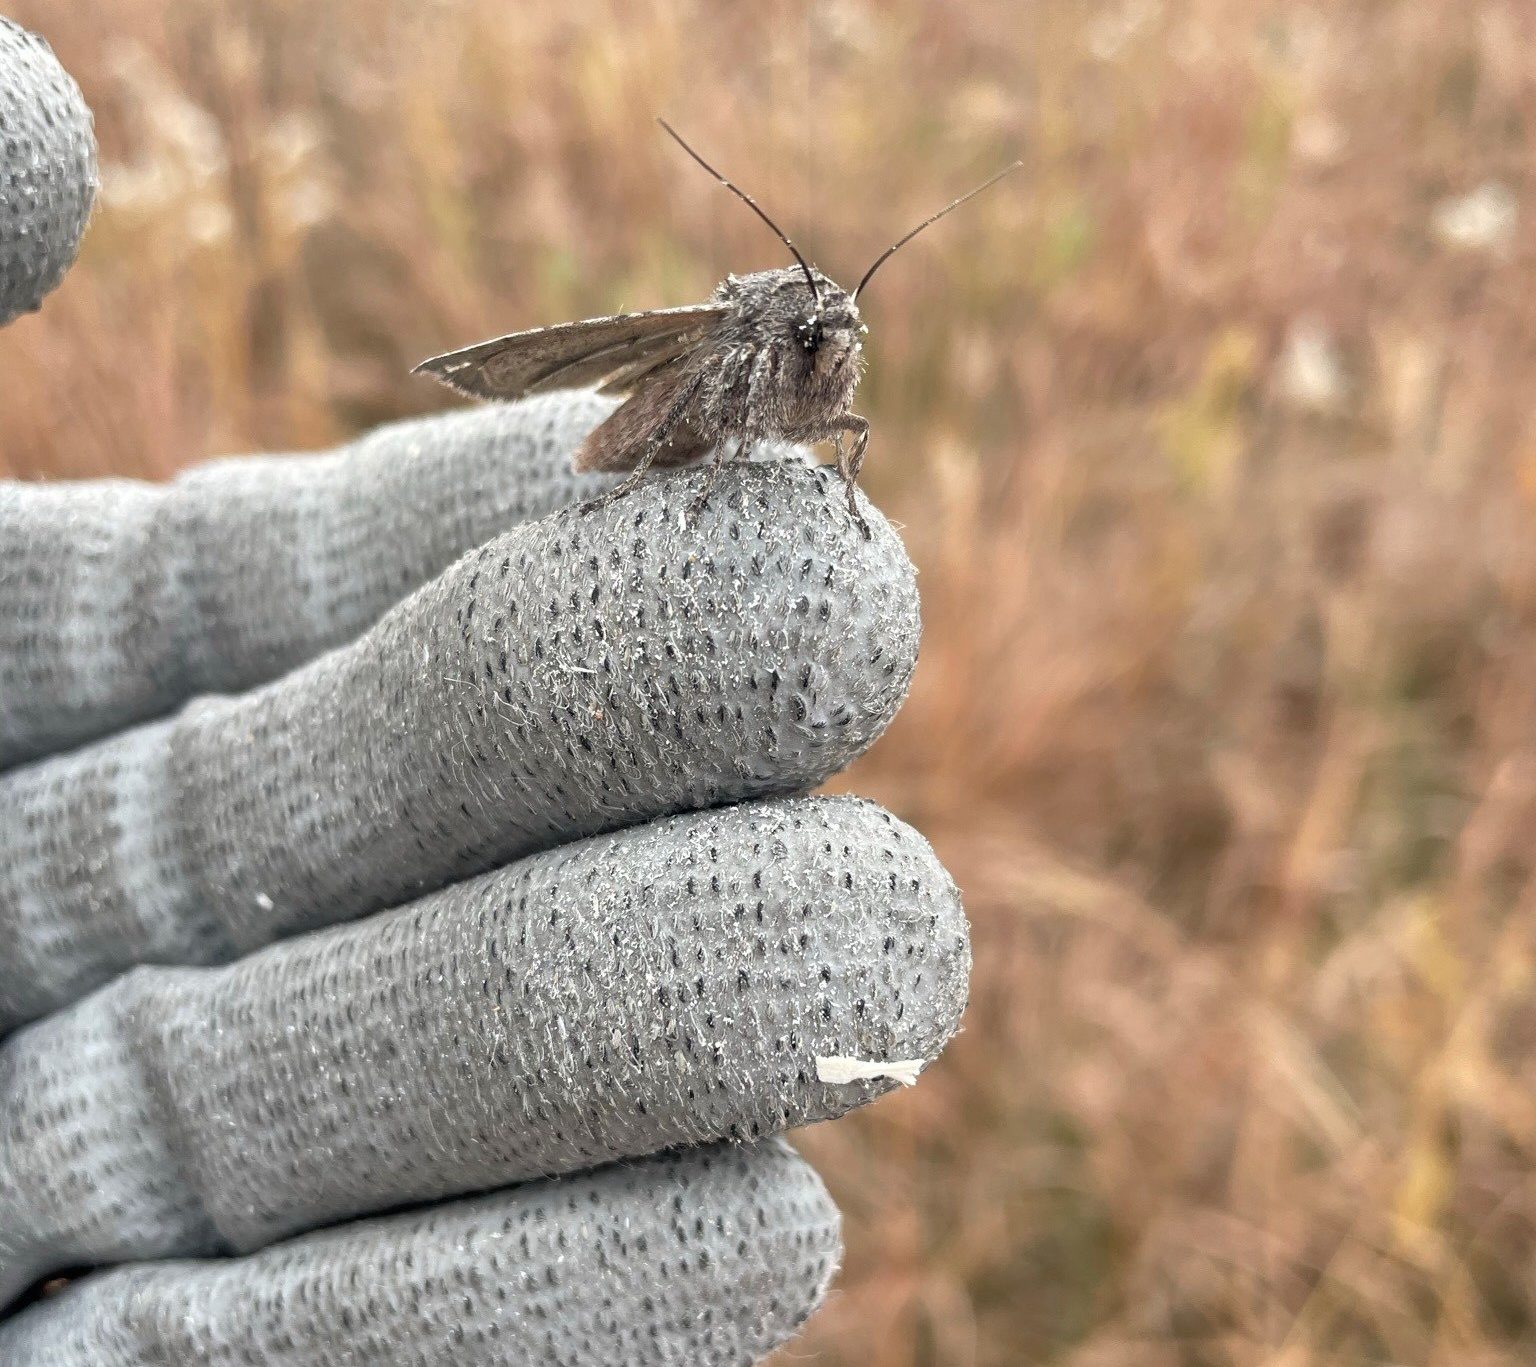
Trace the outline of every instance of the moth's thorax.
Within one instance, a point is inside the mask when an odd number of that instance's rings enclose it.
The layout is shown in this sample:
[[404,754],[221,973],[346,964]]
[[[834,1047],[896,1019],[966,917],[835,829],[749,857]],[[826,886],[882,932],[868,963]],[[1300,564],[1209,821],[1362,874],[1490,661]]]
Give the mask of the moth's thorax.
[[865,331],[857,307],[845,290],[817,271],[816,276],[819,304],[799,266],[727,278],[716,290],[716,299],[733,305],[733,314],[726,326],[730,341],[753,357],[754,406],[784,436],[816,440],[828,433],[839,416],[849,411],[862,369],[862,336]]

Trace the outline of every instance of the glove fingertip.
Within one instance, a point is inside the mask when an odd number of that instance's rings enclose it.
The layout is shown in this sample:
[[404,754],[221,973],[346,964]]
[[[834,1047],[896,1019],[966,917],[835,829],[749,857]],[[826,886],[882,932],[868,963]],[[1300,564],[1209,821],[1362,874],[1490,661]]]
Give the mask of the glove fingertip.
[[97,153],[91,114],[80,90],[42,38],[0,16],[0,190],[0,325],[37,308],[74,262],[97,190]]

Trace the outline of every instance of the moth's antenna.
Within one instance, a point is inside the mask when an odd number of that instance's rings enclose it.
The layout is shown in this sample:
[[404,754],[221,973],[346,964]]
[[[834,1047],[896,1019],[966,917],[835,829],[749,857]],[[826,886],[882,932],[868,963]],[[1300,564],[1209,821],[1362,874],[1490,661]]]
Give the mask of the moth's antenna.
[[851,296],[855,301],[879,268],[892,255],[932,224],[1022,166],[1022,161],[1015,161],[979,186],[955,200],[920,224],[884,251],[865,273]]
[[813,272],[793,242],[761,208],[754,199],[709,165],[664,119],[658,118],[657,122],[665,132],[675,140],[692,159],[724,186],[746,203],[786,246],[804,273],[814,299],[817,315],[821,314],[823,306],[820,293]]

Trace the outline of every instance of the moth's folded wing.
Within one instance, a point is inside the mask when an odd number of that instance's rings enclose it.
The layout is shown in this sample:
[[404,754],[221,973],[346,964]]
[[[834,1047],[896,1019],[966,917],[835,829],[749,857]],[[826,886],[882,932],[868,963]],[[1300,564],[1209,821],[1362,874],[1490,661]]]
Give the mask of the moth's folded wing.
[[644,350],[604,377],[599,383],[599,392],[608,395],[625,396],[658,378],[686,357],[699,346],[700,339],[692,335],[687,335]]
[[480,398],[510,399],[541,390],[603,384],[611,376],[644,360],[650,365],[680,355],[729,311],[725,304],[711,304],[617,315],[516,333],[428,359],[416,367],[414,373],[428,373],[461,393]]
[[697,391],[700,363],[696,361],[665,364],[642,384],[600,424],[588,434],[572,459],[576,472],[633,470],[647,455],[656,466],[683,465],[704,455],[709,447],[686,407],[690,398]]
[[624,395],[631,392],[650,376],[695,351],[704,339],[703,329],[696,328],[678,334],[628,340],[614,344],[575,361],[540,380],[534,389],[539,392],[551,389],[596,386],[605,394]]

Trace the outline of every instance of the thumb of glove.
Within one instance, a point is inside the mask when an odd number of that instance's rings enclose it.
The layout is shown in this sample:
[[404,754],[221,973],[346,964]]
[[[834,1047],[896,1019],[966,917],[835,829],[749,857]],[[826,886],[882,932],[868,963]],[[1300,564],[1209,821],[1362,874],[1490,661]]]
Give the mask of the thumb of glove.
[[77,85],[58,62],[46,41],[0,16],[0,325],[40,307],[42,299],[59,283],[75,257],[98,189],[96,145],[90,112]]

